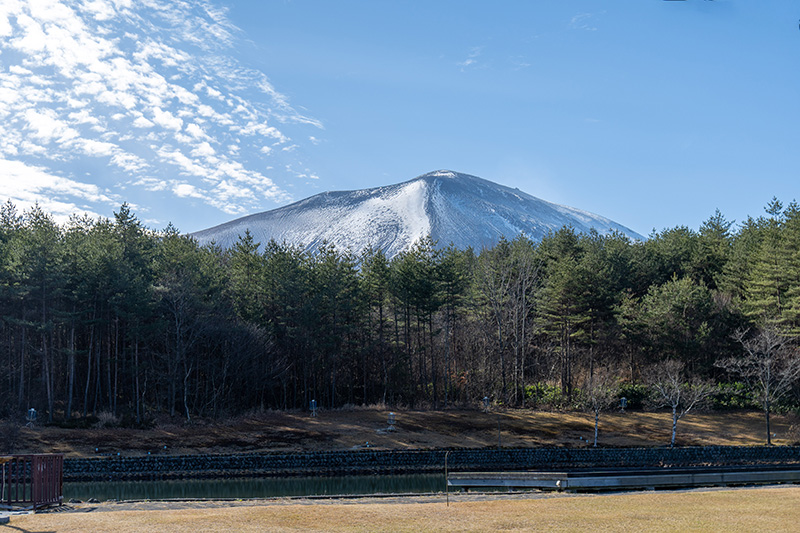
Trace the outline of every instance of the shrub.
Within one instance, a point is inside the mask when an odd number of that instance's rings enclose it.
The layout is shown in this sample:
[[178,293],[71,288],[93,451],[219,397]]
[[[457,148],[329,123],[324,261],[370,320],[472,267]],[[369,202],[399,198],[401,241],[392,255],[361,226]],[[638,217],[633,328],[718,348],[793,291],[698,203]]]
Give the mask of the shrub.
[[741,382],[735,382],[731,383],[718,383],[710,398],[712,408],[716,410],[740,409],[747,408],[758,407],[754,401],[750,392],[745,384]]
[[14,453],[19,445],[20,431],[21,424],[16,420],[12,419],[9,419],[4,421],[0,421],[0,453]]
[[650,391],[646,385],[638,383],[623,383],[619,385],[617,396],[619,401],[624,397],[627,401],[626,410],[641,410],[644,406],[647,400],[650,395]]
[[580,389],[573,389],[573,393],[571,398],[563,394],[560,386],[553,385],[541,383],[532,384],[525,387],[525,395],[527,403],[532,407],[548,407],[556,409],[572,408],[576,408],[581,404],[582,393]]
[[108,428],[117,427],[119,424],[119,418],[112,413],[107,411],[104,411],[97,414],[97,422],[94,427],[103,428]]
[[88,429],[97,425],[98,421],[97,417],[90,415],[86,417],[78,417],[62,420],[57,418],[52,424],[53,426],[68,429]]

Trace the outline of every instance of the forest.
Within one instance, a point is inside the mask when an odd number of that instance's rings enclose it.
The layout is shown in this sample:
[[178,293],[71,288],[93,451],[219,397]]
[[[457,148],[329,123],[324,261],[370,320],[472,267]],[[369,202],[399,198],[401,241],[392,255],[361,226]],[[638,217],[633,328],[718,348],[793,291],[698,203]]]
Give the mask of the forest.
[[109,413],[135,426],[158,416],[223,417],[260,409],[307,409],[312,398],[322,409],[364,404],[425,409],[480,404],[484,396],[499,406],[580,408],[601,380],[612,393],[610,403],[625,395],[632,409],[641,404],[658,365],[679,372],[677,382],[687,390],[705,386],[716,407],[795,408],[800,311],[800,206],[773,199],[762,216],[734,224],[717,211],[696,231],[682,226],[653,233],[642,243],[618,234],[578,234],[566,226],[536,243],[522,236],[483,250],[460,250],[425,239],[391,260],[376,249],[356,255],[323,243],[314,254],[279,242],[258,243],[248,232],[230,249],[201,245],[172,226],[157,231],[148,228],[123,204],[111,220],[75,216],[62,225],[37,206],[21,213],[9,202],[0,207],[0,417],[21,416],[31,407],[39,411],[41,420],[63,422]]

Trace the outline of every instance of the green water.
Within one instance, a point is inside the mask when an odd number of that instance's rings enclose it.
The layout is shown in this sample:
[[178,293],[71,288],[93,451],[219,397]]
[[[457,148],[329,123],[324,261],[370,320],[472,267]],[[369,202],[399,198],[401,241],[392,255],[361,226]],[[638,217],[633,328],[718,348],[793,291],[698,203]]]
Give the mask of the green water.
[[263,478],[251,478],[203,480],[143,481],[109,482],[74,482],[64,483],[64,500],[74,499],[85,500],[95,498],[102,501],[109,500],[228,498],[261,498],[295,496],[351,495],[402,493],[424,493],[443,492],[445,488],[444,474],[426,474],[421,475],[367,476],[317,477]]

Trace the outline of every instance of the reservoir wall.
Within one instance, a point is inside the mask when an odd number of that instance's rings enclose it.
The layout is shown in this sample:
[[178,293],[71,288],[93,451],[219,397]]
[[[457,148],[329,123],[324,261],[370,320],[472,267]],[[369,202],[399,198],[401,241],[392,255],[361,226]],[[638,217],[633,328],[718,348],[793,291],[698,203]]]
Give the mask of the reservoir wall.
[[115,456],[84,458],[65,458],[64,463],[64,481],[139,480],[197,478],[346,475],[427,473],[443,471],[446,454],[449,471],[509,471],[520,470],[553,471],[579,469],[677,467],[703,466],[800,464],[800,446],[717,446],[712,447],[644,448],[470,448],[399,450],[364,449],[305,453],[259,453],[216,455],[177,455]]

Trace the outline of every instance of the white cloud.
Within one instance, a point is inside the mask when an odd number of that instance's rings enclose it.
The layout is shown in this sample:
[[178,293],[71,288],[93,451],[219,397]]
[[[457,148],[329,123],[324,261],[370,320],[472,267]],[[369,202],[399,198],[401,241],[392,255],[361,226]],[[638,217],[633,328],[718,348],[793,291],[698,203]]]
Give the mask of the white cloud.
[[32,71],[28,69],[18,65],[11,65],[9,68],[9,72],[19,75],[26,76],[32,75],[33,73]]
[[203,142],[198,145],[192,150],[191,154],[196,157],[209,157],[215,155],[215,151],[208,142]]
[[532,65],[522,56],[514,56],[509,59],[509,63],[510,62],[514,70],[519,70],[531,67]]
[[189,197],[202,199],[205,197],[199,193],[196,187],[190,184],[186,183],[181,183],[177,184],[173,187],[173,191],[175,195],[181,198],[185,198]]
[[27,140],[19,142],[18,149],[13,151],[9,150],[8,152],[15,154],[33,155],[40,156],[45,156],[49,153],[47,149],[43,146],[33,143]]
[[168,180],[165,180],[147,177],[142,177],[134,182],[133,185],[142,187],[151,192],[159,192],[164,191],[169,189],[170,184]]
[[93,15],[96,19],[101,21],[111,19],[115,14],[114,6],[110,3],[103,0],[92,0],[83,2],[82,8]]
[[163,111],[161,108],[157,107],[153,109],[153,122],[161,127],[172,130],[180,130],[183,125],[183,120],[175,116],[168,111]]
[[146,161],[139,157],[133,154],[121,152],[118,152],[111,157],[111,163],[115,165],[129,173],[137,173],[149,167]]
[[186,130],[187,133],[196,139],[201,139],[205,140],[210,138],[204,131],[201,127],[194,123],[187,125]]
[[54,140],[61,143],[67,142],[79,136],[79,133],[64,122],[58,119],[56,113],[48,109],[37,111],[28,108],[24,113],[24,117],[27,122],[27,125],[33,136],[45,143],[49,143]]
[[11,35],[13,30],[8,17],[18,8],[12,0],[0,3],[0,37],[6,37]]
[[592,24],[592,19],[594,18],[594,14],[590,13],[580,13],[572,17],[569,26],[572,29],[588,31],[597,31],[598,28]]
[[[0,163],[3,187],[9,175],[19,176],[14,197],[22,201],[40,201],[61,210],[90,203],[119,203],[118,191],[167,191],[179,198],[193,198],[233,214],[259,208],[264,198],[277,201],[289,196],[274,180],[253,169],[264,169],[266,157],[291,160],[298,144],[292,142],[293,132],[307,126],[322,128],[321,122],[297,112],[264,74],[241,64],[231,53],[240,32],[227,18],[226,10],[206,0],[0,0]],[[297,137],[313,144],[319,140],[304,133]],[[96,182],[92,184],[71,177],[87,175]],[[103,172],[95,172],[101,163],[109,165]],[[278,155],[272,151],[276,146],[285,146]]]
[[60,222],[65,222],[71,214],[81,212],[94,213],[87,207],[87,203],[92,204],[118,205],[120,201],[119,197],[104,191],[96,185],[82,182],[52,174],[45,168],[28,165],[20,161],[0,158],[0,197],[3,201],[10,200],[22,209],[26,209],[38,203],[45,211],[51,214]]
[[141,129],[151,128],[155,126],[153,122],[142,116],[138,116],[133,122],[132,125],[137,128],[143,128]]
[[164,147],[157,152],[162,161],[175,165],[181,169],[182,173],[189,175],[201,177],[207,174],[207,169],[193,159],[188,157],[178,150],[172,150],[166,147]]
[[472,67],[478,64],[478,59],[482,52],[483,47],[473,47],[470,51],[466,59],[456,64],[460,66],[462,71],[470,67]]
[[80,111],[69,113],[68,118],[75,124],[86,124],[99,125],[100,121],[95,117],[90,114],[89,110],[81,109]]
[[224,98],[221,92],[211,87],[207,86],[206,87],[206,91],[209,96],[216,99],[223,100]]
[[112,156],[117,152],[118,148],[115,144],[87,139],[81,139],[77,144],[85,154],[93,157],[108,156]]
[[46,37],[40,24],[27,15],[23,14],[17,17],[16,21],[23,31],[23,36],[12,41],[15,47],[22,52],[32,55],[44,50],[46,42]]

